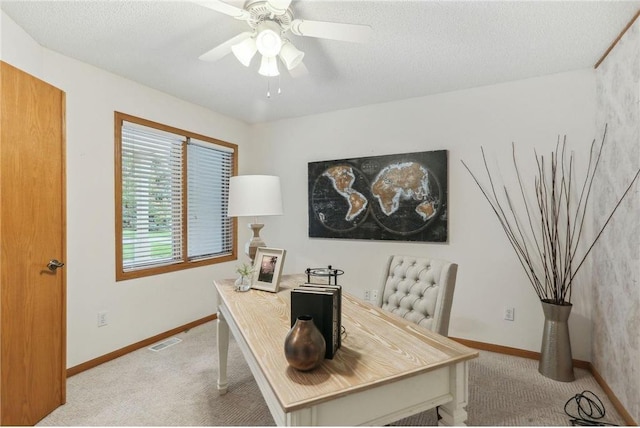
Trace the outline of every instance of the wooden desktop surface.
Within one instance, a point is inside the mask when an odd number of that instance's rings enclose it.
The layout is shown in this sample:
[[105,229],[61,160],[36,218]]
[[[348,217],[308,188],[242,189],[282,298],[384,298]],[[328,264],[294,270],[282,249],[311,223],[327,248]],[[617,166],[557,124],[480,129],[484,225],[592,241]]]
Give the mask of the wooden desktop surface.
[[284,355],[284,339],[290,328],[290,290],[305,281],[305,275],[286,275],[281,278],[279,293],[274,293],[252,289],[248,292],[234,292],[234,280],[216,280],[215,286],[273,390],[283,409],[288,412],[342,396],[375,387],[477,357],[478,352],[398,317],[353,296],[343,290],[342,313],[342,324],[346,331],[341,346],[332,360],[325,359],[320,366],[309,372],[301,372],[289,367]]

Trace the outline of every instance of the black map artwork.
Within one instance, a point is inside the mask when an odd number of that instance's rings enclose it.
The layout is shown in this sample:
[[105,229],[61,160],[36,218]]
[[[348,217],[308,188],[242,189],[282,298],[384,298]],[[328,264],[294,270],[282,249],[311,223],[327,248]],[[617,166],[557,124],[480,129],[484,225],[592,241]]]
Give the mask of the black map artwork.
[[434,151],[315,162],[308,163],[309,225],[309,237],[354,239],[446,242],[448,238],[447,205],[447,150]]

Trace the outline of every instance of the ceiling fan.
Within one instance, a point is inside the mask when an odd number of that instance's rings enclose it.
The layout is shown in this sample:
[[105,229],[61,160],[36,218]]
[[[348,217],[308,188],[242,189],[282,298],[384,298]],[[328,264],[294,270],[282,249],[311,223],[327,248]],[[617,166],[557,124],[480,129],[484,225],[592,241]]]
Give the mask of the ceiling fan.
[[247,22],[250,30],[233,37],[200,56],[200,60],[214,62],[232,52],[243,65],[248,67],[257,51],[261,54],[261,63],[258,73],[265,76],[279,76],[278,56],[293,77],[307,73],[302,61],[304,53],[296,48],[287,37],[288,32],[300,36],[312,37],[351,42],[363,43],[371,36],[372,28],[366,25],[349,24],[306,20],[295,18],[291,6],[291,0],[247,0],[242,9],[219,0],[194,1],[205,7]]

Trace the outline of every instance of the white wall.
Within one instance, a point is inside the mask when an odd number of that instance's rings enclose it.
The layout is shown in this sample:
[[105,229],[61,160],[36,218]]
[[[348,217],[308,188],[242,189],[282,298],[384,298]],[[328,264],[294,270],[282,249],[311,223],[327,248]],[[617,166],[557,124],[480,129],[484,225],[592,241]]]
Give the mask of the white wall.
[[0,10],[0,59],[5,61],[22,70],[28,71],[32,75],[38,76],[42,75],[42,48],[32,38],[7,15]]
[[[302,272],[305,268],[331,265],[346,270],[341,280],[347,291],[362,297],[365,289],[377,288],[382,280],[382,266],[390,254],[424,255],[452,260],[460,264],[449,333],[453,336],[539,352],[543,323],[541,307],[493,213],[459,160],[464,160],[478,173],[481,167],[480,146],[502,166],[505,177],[512,177],[510,166],[511,142],[515,142],[523,164],[533,162],[532,147],[543,153],[551,151],[559,135],[567,135],[571,147],[585,153],[594,136],[595,98],[593,69],[573,72],[437,95],[252,126],[252,139],[255,143],[250,169],[254,172],[279,174],[282,178],[285,216],[267,218],[263,235],[268,245],[288,249],[285,272]],[[429,150],[449,149],[449,244],[346,240],[307,238],[307,162]],[[574,358],[590,360],[590,302],[582,296],[590,290],[590,283],[577,283],[570,325]],[[503,309],[508,306],[515,307],[515,322],[503,321]]]
[[[42,79],[66,92],[67,166],[67,261],[67,367],[73,366],[211,314],[215,312],[215,294],[211,283],[213,278],[233,276],[235,263],[205,267],[140,279],[115,282],[114,135],[114,111],[124,112],[240,145],[241,168],[250,128],[245,124],[167,95],[40,47],[3,13],[2,18],[2,60]],[[109,325],[97,328],[97,311],[108,310]]]

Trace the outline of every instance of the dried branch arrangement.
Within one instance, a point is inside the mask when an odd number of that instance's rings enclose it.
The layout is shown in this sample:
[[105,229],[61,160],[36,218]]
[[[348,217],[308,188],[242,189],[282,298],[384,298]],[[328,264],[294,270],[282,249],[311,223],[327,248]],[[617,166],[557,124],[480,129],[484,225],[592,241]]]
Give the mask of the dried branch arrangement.
[[462,161],[494,211],[539,299],[546,302],[562,305],[570,303],[573,279],[581,267],[621,203],[627,195],[640,174],[638,170],[593,240],[581,256],[577,256],[582,235],[594,178],[599,164],[606,137],[606,127],[601,144],[597,148],[594,140],[591,145],[587,171],[578,193],[574,181],[574,156],[566,154],[566,137],[557,143],[555,151],[551,153],[550,162],[543,156],[534,151],[537,169],[534,181],[534,197],[528,199],[516,157],[514,144],[512,147],[512,156],[519,189],[515,193],[518,198],[522,198],[522,204],[518,206],[506,186],[502,185],[504,194],[499,197],[483,148],[481,148],[484,165],[489,184],[484,186],[466,164]]

